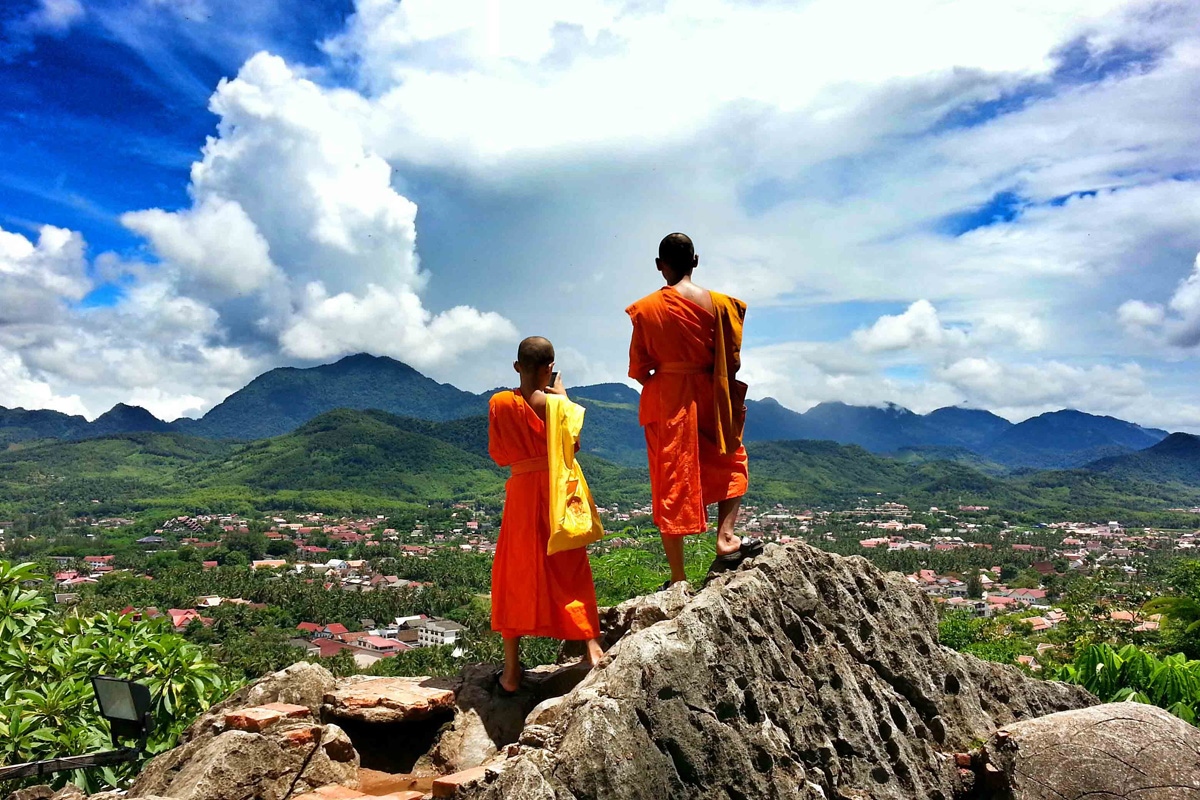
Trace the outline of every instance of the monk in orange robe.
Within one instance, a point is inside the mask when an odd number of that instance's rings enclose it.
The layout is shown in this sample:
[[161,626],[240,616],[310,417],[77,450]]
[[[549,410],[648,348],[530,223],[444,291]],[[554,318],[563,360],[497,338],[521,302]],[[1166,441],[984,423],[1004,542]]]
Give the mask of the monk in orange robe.
[[662,239],[656,264],[668,285],[625,309],[633,324],[629,376],[643,385],[639,413],[647,441],[654,519],[659,528],[671,571],[671,583],[685,580],[682,537],[707,531],[707,507],[718,504],[717,554],[709,573],[728,570],[763,550],[761,540],[739,538],[734,531],[741,500],[748,488],[748,458],[741,440],[745,417],[745,384],[736,380],[746,306],[742,301],[703,289],[690,279],[698,261],[691,239],[677,232]]
[[497,681],[503,695],[518,691],[523,671],[519,658],[520,636],[534,636],[587,641],[585,661],[593,666],[603,655],[597,639],[600,630],[594,583],[586,547],[547,554],[550,526],[548,457],[545,419],[548,393],[565,396],[561,376],[553,372],[555,352],[549,340],[533,336],[521,342],[514,367],[520,375],[520,388],[496,393],[489,401],[489,454],[498,465],[510,468],[501,527],[492,572],[492,628],[504,638],[505,666]]

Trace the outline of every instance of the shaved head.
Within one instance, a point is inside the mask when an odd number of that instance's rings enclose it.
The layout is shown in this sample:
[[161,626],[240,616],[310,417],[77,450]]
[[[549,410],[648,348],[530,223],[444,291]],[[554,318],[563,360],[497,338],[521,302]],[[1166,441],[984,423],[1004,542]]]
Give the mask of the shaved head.
[[555,353],[553,345],[548,339],[538,336],[534,336],[525,339],[521,342],[518,348],[517,362],[523,372],[535,372],[551,364],[555,359]]
[[695,265],[695,252],[693,242],[686,234],[676,232],[668,235],[661,240],[657,257],[674,272],[680,275],[687,275],[691,273]]

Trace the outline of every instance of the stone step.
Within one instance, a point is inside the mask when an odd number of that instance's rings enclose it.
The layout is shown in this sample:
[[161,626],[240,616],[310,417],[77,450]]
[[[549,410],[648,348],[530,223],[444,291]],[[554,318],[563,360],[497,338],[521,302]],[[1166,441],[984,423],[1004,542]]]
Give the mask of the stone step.
[[432,798],[449,798],[454,796],[458,789],[462,786],[482,780],[486,776],[487,770],[499,771],[499,767],[495,765],[486,765],[469,769],[450,775],[439,778],[432,783]]
[[438,711],[454,709],[455,691],[438,685],[439,681],[426,677],[411,678],[382,678],[354,683],[327,694],[324,699],[327,711],[332,717],[374,723],[391,723],[426,718]]

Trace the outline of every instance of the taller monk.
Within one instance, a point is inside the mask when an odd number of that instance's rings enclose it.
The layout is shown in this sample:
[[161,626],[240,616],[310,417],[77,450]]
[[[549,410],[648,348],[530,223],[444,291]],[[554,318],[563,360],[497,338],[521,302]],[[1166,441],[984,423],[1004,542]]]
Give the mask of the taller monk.
[[655,262],[667,285],[625,309],[633,324],[629,376],[642,384],[639,416],[647,441],[654,516],[671,570],[671,583],[685,580],[683,537],[708,531],[708,505],[718,504],[717,554],[709,574],[731,569],[764,549],[761,540],[739,538],[735,533],[738,512],[748,485],[748,459],[742,440],[745,418],[746,385],[737,380],[746,303],[700,287],[690,278],[699,261],[690,237],[674,232],[661,241]]

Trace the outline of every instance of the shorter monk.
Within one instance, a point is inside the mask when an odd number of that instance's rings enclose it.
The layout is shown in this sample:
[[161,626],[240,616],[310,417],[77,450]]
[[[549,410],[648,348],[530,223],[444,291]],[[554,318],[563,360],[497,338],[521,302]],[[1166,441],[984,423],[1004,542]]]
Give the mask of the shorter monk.
[[520,376],[520,388],[496,393],[489,402],[489,454],[498,465],[511,468],[492,576],[492,628],[504,637],[505,665],[497,680],[502,695],[518,691],[524,671],[519,659],[519,645],[522,635],[586,641],[585,662],[594,667],[603,654],[598,641],[599,625],[594,583],[586,547],[546,555],[550,531],[549,463],[546,436],[547,393],[565,396],[561,376],[553,372],[555,353],[552,344],[542,336],[522,340],[514,367]]

